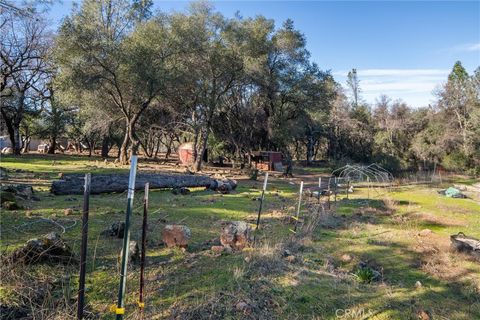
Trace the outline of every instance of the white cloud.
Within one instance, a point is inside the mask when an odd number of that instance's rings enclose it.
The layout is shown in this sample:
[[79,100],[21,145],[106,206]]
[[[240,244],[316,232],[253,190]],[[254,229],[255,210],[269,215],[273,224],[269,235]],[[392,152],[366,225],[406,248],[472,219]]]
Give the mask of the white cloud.
[[[450,71],[446,69],[357,69],[357,74],[360,76],[376,76],[380,77],[397,76],[443,76]],[[343,71],[333,72],[333,75],[343,76],[347,76],[350,70]]]
[[459,45],[454,47],[453,50],[453,51],[458,52],[473,52],[480,51],[480,42],[478,43],[472,43]]
[[[376,98],[383,94],[387,95],[394,99],[400,98],[414,107],[426,106],[434,100],[433,91],[446,80],[450,70],[446,69],[358,69],[357,72],[360,82],[360,87],[362,91],[362,95],[368,103],[374,103]],[[341,84],[346,85],[346,78],[348,71],[333,72],[333,74]]]

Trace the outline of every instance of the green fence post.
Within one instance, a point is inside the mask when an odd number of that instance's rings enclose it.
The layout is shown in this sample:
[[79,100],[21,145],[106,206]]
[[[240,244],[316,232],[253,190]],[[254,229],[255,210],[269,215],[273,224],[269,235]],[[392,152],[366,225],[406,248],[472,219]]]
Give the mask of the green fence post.
[[131,163],[129,180],[128,189],[127,204],[127,208],[123,241],[123,247],[121,268],[120,281],[117,306],[115,310],[117,320],[122,320],[125,312],[124,304],[127,275],[127,267],[129,250],[130,232],[129,228],[130,226],[130,219],[133,203],[134,193],[135,187],[135,183],[137,164],[137,156],[135,155],[131,157]]

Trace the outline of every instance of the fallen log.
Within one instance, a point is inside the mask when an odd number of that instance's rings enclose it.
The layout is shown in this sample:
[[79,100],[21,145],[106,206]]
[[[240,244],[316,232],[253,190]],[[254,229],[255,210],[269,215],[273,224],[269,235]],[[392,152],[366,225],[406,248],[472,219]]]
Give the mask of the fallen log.
[[[138,174],[136,178],[135,189],[139,190],[144,188],[145,183],[150,183],[150,189],[159,189],[204,187],[215,191],[219,190],[223,192],[227,184],[229,190],[234,190],[237,184],[235,180],[226,179],[224,180],[218,180],[207,176],[197,175]],[[127,190],[129,177],[128,174],[92,174],[91,179],[91,186],[90,193],[94,194],[123,192]],[[84,184],[84,174],[64,174],[61,179],[52,181],[51,192],[56,195],[62,195],[83,194]]]
[[480,258],[480,240],[477,239],[472,237],[466,236],[463,232],[459,232],[459,233],[450,237],[451,241],[451,244],[452,248],[458,251],[462,252],[466,252]]

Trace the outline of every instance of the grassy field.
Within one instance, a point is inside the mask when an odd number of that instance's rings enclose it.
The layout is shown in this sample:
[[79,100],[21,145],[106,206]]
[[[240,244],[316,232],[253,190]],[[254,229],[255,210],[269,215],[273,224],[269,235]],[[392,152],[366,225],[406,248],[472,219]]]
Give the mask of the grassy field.
[[[238,253],[214,254],[209,248],[209,240],[219,237],[223,221],[240,220],[254,223],[262,181],[250,181],[239,175],[239,186],[233,194],[224,195],[198,189],[185,196],[175,195],[168,191],[151,190],[150,196],[149,237],[146,274],[147,286],[145,315],[148,319],[417,319],[423,314],[429,314],[432,319],[480,319],[480,263],[471,257],[449,250],[449,236],[460,231],[480,239],[480,207],[478,195],[470,194],[471,199],[450,199],[437,194],[438,187],[423,185],[394,187],[391,191],[358,189],[346,199],[342,194],[331,210],[320,215],[318,228],[302,237],[293,237],[288,216],[293,215],[299,178],[313,185],[318,178],[317,172],[299,171],[302,175],[293,179],[271,178],[267,194],[258,245]],[[29,239],[59,229],[50,223],[38,222],[40,217],[52,219],[70,228],[62,235],[75,252],[79,253],[82,196],[54,196],[49,193],[49,184],[59,173],[76,172],[108,173],[125,172],[128,168],[85,157],[59,156],[33,156],[2,157],[1,166],[7,169],[11,182],[32,184],[40,201],[23,201],[24,210],[1,211],[1,235],[2,255],[6,256]],[[100,232],[113,222],[123,220],[126,201],[126,194],[108,194],[91,196],[87,284],[88,309],[92,318],[114,319],[109,309],[116,300],[119,277],[118,257],[122,240],[100,236]],[[34,302],[38,319],[64,319],[74,315],[78,267],[74,265],[68,266],[37,265],[4,267],[1,275],[0,302],[3,307],[25,307],[26,287],[45,288],[40,302]],[[192,231],[191,243],[187,251],[165,248],[161,243],[161,231],[165,222],[186,224]],[[138,318],[138,266],[130,266],[127,287],[127,319]],[[142,192],[136,192],[132,228],[132,239],[140,240]],[[138,172],[176,170],[170,167],[141,162]],[[376,272],[380,275],[373,281],[359,273],[359,263]],[[307,223],[318,207],[305,201],[302,213]],[[281,255],[286,247],[296,259],[288,260]],[[424,228],[433,231],[425,236],[418,235]],[[65,208],[73,208],[73,214],[64,216]]]

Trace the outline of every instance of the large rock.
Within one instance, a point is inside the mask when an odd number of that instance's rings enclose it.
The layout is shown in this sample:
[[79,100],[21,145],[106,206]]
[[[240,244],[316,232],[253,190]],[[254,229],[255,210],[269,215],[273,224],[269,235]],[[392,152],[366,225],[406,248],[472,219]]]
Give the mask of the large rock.
[[2,167],[0,167],[0,180],[8,180],[8,174],[7,169],[6,169]]
[[246,247],[251,240],[251,227],[247,223],[240,221],[234,221],[228,223],[223,229],[220,237],[220,241],[223,246],[230,248],[234,250],[241,250]]
[[31,199],[33,195],[33,190],[32,186],[28,185],[14,184],[10,185],[1,186],[2,196],[4,191],[5,192],[11,193],[23,199]]
[[15,194],[11,192],[4,191],[0,191],[0,201],[2,205],[5,202],[16,202]]
[[188,246],[188,242],[191,237],[191,232],[189,228],[183,225],[176,225],[170,224],[165,226],[162,232],[162,239],[167,247],[178,247],[185,248]]
[[7,201],[6,201],[2,203],[1,207],[6,210],[19,210],[24,208],[18,204],[17,202]]
[[118,238],[123,239],[124,235],[125,226],[125,222],[118,221],[113,223],[109,226],[109,227],[101,232],[102,235],[107,236],[117,237]]
[[[138,243],[135,241],[130,241],[129,244],[129,249],[128,262],[131,263],[136,263],[140,261],[140,251]],[[123,254],[123,247],[120,253],[120,260]]]
[[28,240],[26,244],[22,248],[18,249],[12,253],[11,258],[12,262],[16,263],[18,262],[28,264],[46,262],[59,263],[57,262],[66,263],[72,261],[73,254],[71,249],[56,232],[52,232],[38,239],[37,238]]

